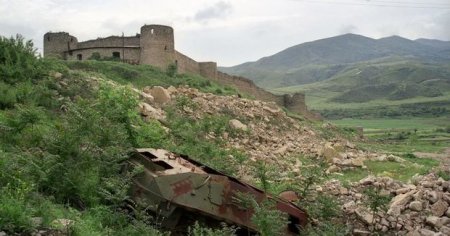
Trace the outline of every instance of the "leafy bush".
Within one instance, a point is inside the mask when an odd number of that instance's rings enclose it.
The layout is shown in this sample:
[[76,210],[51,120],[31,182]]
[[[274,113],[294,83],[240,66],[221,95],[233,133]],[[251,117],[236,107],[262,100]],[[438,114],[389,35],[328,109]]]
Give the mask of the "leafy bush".
[[236,234],[237,229],[234,227],[228,227],[226,224],[222,225],[222,229],[213,229],[206,227],[201,226],[198,222],[194,222],[196,223],[192,226],[188,228],[188,235],[191,236],[232,236]]
[[17,35],[15,38],[11,37],[11,38],[0,37],[0,78],[6,83],[11,85],[15,84],[19,82],[28,81],[38,79],[42,76],[45,72],[39,60],[35,56],[36,50],[34,49],[32,41],[25,41],[21,35]]

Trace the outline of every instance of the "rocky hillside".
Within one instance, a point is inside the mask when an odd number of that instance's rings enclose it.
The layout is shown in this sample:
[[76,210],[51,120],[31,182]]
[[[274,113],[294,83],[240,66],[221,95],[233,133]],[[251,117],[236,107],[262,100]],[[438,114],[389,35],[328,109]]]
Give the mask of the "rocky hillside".
[[[286,190],[294,190],[301,198],[296,204],[308,211],[311,223],[301,231],[309,235],[340,235],[377,233],[392,234],[447,232],[450,223],[444,215],[448,210],[447,197],[449,173],[442,171],[430,160],[412,156],[365,149],[363,141],[353,129],[340,129],[326,123],[309,121],[298,115],[289,113],[274,104],[239,97],[234,89],[222,87],[203,78],[186,75],[171,76],[153,67],[127,65],[115,62],[66,62],[42,60],[34,57],[32,46],[18,39],[1,39],[0,43],[8,54],[8,63],[1,63],[0,138],[0,235],[107,235],[167,235],[169,230],[158,225],[158,218],[147,214],[146,209],[134,208],[128,204],[128,191],[132,177],[121,172],[124,162],[132,155],[134,148],[159,148],[186,155],[217,170],[236,177],[276,195]],[[268,205],[259,205],[257,209],[257,218],[253,220],[262,232],[271,232],[271,222],[285,220]],[[211,229],[209,225],[196,224],[184,230],[192,235],[232,235],[229,227]],[[424,175],[414,177],[409,183],[394,173],[404,169]]]
[[[146,100],[150,103],[141,103],[141,114],[147,117],[154,117],[160,119],[165,116],[160,103],[154,101],[158,100],[170,103],[180,97],[186,97],[192,100],[191,105],[182,107],[182,112],[185,116],[196,119],[201,119],[211,114],[229,114],[233,119],[229,120],[230,127],[239,132],[237,136],[232,136],[226,132],[219,135],[213,132],[207,134],[207,139],[224,140],[226,148],[235,148],[247,154],[249,158],[239,170],[238,177],[252,183],[257,182],[251,168],[244,168],[254,162],[261,161],[275,167],[279,173],[277,177],[285,181],[289,182],[302,177],[302,161],[297,157],[304,156],[318,161],[322,158],[328,162],[326,173],[338,173],[343,170],[367,168],[363,163],[368,160],[405,163],[405,159],[392,155],[386,155],[359,150],[350,142],[343,137],[327,140],[308,124],[300,122],[288,116],[273,104],[239,98],[235,96],[226,97],[202,93],[195,89],[185,87],[177,88],[171,87],[166,90],[160,87],[151,89],[146,87],[140,96],[144,98],[151,96],[156,99]],[[338,180],[332,178],[322,184],[314,185],[315,194],[323,193],[338,197],[342,210],[346,214],[345,221],[353,225],[352,233],[359,235],[368,235],[376,232],[392,235],[435,235],[437,231],[444,235],[450,234],[450,182],[438,177],[434,173],[424,176],[415,175],[408,184],[386,177],[379,177],[369,176],[359,181],[344,185]],[[375,189],[377,196],[387,200],[385,204],[386,211],[375,211],[368,206],[367,195],[367,189]]]

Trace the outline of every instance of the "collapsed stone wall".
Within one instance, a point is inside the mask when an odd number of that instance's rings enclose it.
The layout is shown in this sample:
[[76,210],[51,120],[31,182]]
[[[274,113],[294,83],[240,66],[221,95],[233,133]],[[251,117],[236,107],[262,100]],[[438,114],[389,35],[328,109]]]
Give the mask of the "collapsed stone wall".
[[273,102],[280,106],[286,107],[288,109],[294,112],[301,114],[309,119],[321,119],[320,115],[316,113],[310,112],[307,108],[305,101],[305,95],[301,93],[297,93],[290,95],[276,95],[269,92],[255,85],[254,82],[249,79],[243,77],[230,75],[222,72],[218,71],[215,81],[223,85],[235,87],[240,91],[254,97],[256,99],[264,101]]

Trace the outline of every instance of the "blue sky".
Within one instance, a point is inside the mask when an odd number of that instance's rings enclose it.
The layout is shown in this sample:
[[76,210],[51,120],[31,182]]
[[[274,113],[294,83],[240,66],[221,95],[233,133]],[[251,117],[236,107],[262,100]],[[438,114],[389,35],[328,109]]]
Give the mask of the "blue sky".
[[49,31],[57,32],[62,31],[69,32],[81,41],[114,35],[135,35],[143,24],[166,24],[175,28],[176,49],[200,61],[217,61],[219,65],[228,66],[256,60],[262,57],[270,55],[296,44],[346,33],[353,33],[375,38],[397,35],[411,39],[428,38],[450,41],[450,0],[444,0],[306,0],[158,0],[129,0],[125,1],[113,0],[105,1],[87,0],[0,0],[0,35],[9,36],[18,33],[34,41],[39,50],[42,50],[42,35]]

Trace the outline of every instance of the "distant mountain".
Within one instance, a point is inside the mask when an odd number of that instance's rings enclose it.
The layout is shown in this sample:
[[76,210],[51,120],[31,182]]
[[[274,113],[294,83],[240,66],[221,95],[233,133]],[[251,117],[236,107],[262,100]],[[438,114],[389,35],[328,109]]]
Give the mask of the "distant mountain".
[[271,56],[262,58],[254,62],[249,62],[231,67],[221,67],[220,70],[227,73],[243,76],[253,80],[257,84],[266,88],[275,88],[307,84],[330,79],[338,76],[357,64],[367,62],[371,63],[407,61],[417,62],[425,64],[440,64],[450,62],[450,42],[426,39],[411,40],[397,36],[393,36],[379,39],[374,39],[359,35],[353,34],[346,34],[339,36],[318,40],[297,45],[286,49]]

